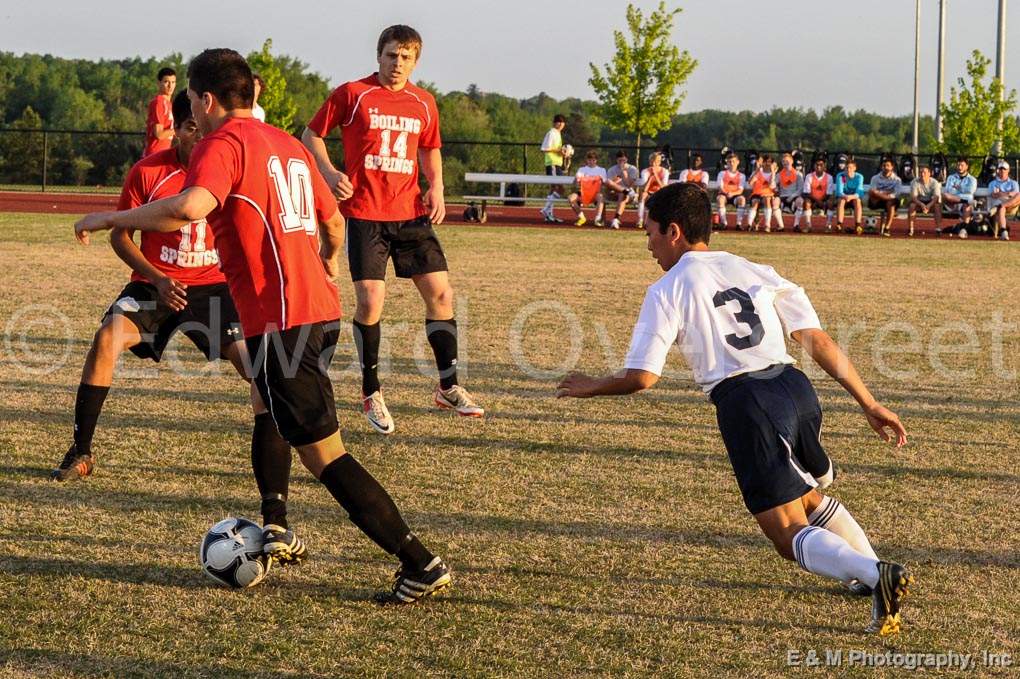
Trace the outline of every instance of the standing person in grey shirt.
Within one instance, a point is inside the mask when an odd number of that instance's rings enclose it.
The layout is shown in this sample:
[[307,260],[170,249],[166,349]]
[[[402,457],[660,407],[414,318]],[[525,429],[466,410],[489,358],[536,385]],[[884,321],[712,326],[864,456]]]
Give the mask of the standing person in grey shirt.
[[897,193],[902,183],[899,176],[895,174],[893,163],[891,159],[887,158],[881,162],[881,171],[871,178],[868,196],[868,209],[883,211],[879,227],[879,233],[884,236],[889,236],[892,222],[895,216],[898,202]]
[[616,163],[607,169],[607,179],[605,189],[607,202],[615,198],[617,205],[614,217],[610,223],[611,229],[619,229],[621,225],[621,220],[628,202],[637,197],[634,188],[638,184],[639,174],[637,168],[633,165],[629,164],[627,154],[621,150],[616,153]]
[[911,184],[910,202],[908,206],[908,212],[909,236],[913,236],[914,232],[916,216],[919,210],[924,214],[932,213],[934,219],[936,231],[940,231],[942,218],[941,202],[942,188],[940,182],[933,177],[930,166],[924,165],[919,168],[919,175]]

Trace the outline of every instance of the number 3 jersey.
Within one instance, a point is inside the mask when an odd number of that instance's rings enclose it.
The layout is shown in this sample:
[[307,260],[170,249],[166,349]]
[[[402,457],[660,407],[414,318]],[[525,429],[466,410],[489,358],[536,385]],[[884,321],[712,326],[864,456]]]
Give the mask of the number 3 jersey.
[[341,129],[346,173],[350,178],[354,189],[353,196],[340,204],[344,216],[370,221],[406,221],[428,214],[422,202],[418,182],[418,149],[439,149],[441,145],[437,107],[433,95],[409,82],[399,91],[388,90],[379,83],[376,73],[360,80],[346,83],[335,89],[307,126],[322,138],[338,125]]
[[337,320],[340,316],[339,291],[327,275],[319,256],[318,223],[329,220],[337,213],[337,204],[306,148],[290,134],[251,118],[231,118],[195,145],[183,189],[198,186],[210,191],[219,205],[208,217],[216,236],[223,268],[246,338],[310,323]]
[[[219,259],[212,232],[204,219],[173,232],[141,232],[140,249],[147,261],[161,272],[187,285],[206,285],[223,283],[225,279],[219,268]],[[187,170],[179,161],[176,149],[167,149],[149,155],[134,165],[127,175],[118,204],[118,210],[128,210],[150,202],[178,194],[182,190]],[[146,278],[133,271],[130,280],[147,282]]]
[[818,317],[803,289],[780,276],[772,267],[751,262],[741,257],[723,251],[689,251],[672,268],[647,290],[624,366],[661,375],[671,344],[676,343],[692,371],[694,379],[707,394],[721,381],[731,376],[763,369],[775,364],[791,364],[796,362],[787,352],[785,338],[794,331],[821,327]]

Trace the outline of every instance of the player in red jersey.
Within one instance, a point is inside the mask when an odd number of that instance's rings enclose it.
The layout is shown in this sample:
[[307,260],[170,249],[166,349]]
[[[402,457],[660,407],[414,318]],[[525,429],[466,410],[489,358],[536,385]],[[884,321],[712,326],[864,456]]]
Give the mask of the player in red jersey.
[[[392,258],[397,278],[412,278],[426,306],[425,330],[436,359],[440,382],[434,394],[435,404],[466,416],[482,417],[484,411],[457,381],[457,331],[447,261],[432,225],[442,223],[445,213],[438,113],[432,94],[408,81],[417,63],[422,45],[421,36],[410,26],[396,25],[384,30],[377,43],[378,72],[336,88],[305,129],[302,139],[337,198],[342,200],[341,209],[347,220],[347,255],[358,301],[352,326],[362,368],[362,409],[372,428],[385,435],[394,432],[394,423],[382,396],[377,366],[381,334],[380,322],[385,297],[387,260]],[[336,127],[341,127],[346,174],[334,168],[322,138]],[[418,183],[419,164],[430,187],[422,197]]]
[[[113,378],[115,364],[123,350],[159,362],[169,341],[177,331],[183,332],[209,360],[228,358],[246,382],[250,360],[242,337],[239,318],[220,266],[213,231],[203,218],[172,232],[142,232],[140,247],[133,241],[133,229],[114,229],[110,242],[120,258],[132,268],[131,280],[106,313],[87,356],[76,398],[73,443],[50,478],[60,481],[76,479],[92,474],[96,458],[91,448],[94,431]],[[172,103],[177,146],[154,153],[139,161],[128,173],[117,208],[125,211],[181,192],[193,149],[201,136],[186,92],[180,92]],[[253,384],[250,395],[255,416],[251,445],[253,468],[270,467],[283,479],[279,492],[263,491],[262,508],[264,523],[276,534],[286,534],[286,497],[291,459],[290,446],[279,433]],[[304,556],[303,545],[297,544],[279,560],[300,561]]]
[[171,102],[176,85],[176,74],[173,68],[164,67],[158,72],[157,79],[159,86],[158,92],[148,105],[145,135],[144,157],[156,152],[170,149],[174,135],[174,121]]
[[[284,439],[297,448],[303,464],[322,482],[355,523],[372,541],[401,560],[392,590],[377,596],[379,602],[410,603],[450,585],[450,570],[412,534],[389,494],[345,449],[338,428],[331,382],[327,372],[337,341],[340,309],[336,285],[344,222],[333,197],[307,150],[287,133],[256,121],[251,114],[254,86],[250,68],[241,55],[230,49],[207,49],[194,59],[187,70],[192,111],[205,136],[194,150],[182,193],[124,212],[94,213],[75,224],[76,235],[86,244],[91,231],[117,227],[169,232],[208,216],[216,234],[224,272],[238,308],[256,386]],[[259,487],[273,478],[262,478]]]

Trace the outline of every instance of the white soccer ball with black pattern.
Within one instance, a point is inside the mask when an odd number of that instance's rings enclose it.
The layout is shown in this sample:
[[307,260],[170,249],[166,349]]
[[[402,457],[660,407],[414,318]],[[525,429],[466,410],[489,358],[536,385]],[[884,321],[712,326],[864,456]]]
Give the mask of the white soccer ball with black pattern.
[[254,586],[263,580],[271,567],[271,559],[263,554],[263,536],[261,527],[247,519],[228,517],[214,525],[207,533],[200,544],[199,557],[204,572],[216,581],[233,588],[246,588]]

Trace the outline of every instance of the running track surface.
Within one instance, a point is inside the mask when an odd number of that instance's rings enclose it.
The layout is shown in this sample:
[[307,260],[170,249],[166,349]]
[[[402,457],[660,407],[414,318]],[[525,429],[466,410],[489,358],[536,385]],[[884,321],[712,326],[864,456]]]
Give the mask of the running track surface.
[[[44,213],[78,215],[90,212],[112,210],[116,209],[118,198],[115,194],[53,193],[10,191],[0,191],[0,212]],[[486,226],[501,226],[519,228],[537,228],[578,229],[573,224],[574,214],[567,208],[559,208],[556,212],[557,216],[565,220],[563,224],[545,224],[536,207],[504,206],[489,206]],[[449,203],[446,223],[465,226],[471,225],[463,220],[464,205]],[[934,235],[933,221],[929,218],[919,218],[915,230],[918,235]],[[900,217],[894,221],[892,229],[894,237],[905,237],[908,229],[905,217]],[[635,231],[636,216],[632,211],[625,214],[623,231]],[[824,234],[824,218],[816,216],[813,221],[814,234]],[[785,234],[800,235],[792,233],[792,216],[784,215],[787,227]],[[590,220],[584,229],[595,228],[591,221],[592,211],[588,210],[586,214]],[[946,217],[943,224],[954,224],[955,218]],[[735,216],[729,215],[731,233]],[[845,223],[852,223],[852,218]]]

